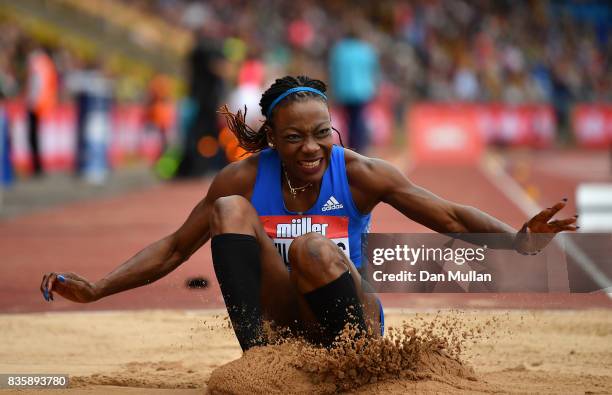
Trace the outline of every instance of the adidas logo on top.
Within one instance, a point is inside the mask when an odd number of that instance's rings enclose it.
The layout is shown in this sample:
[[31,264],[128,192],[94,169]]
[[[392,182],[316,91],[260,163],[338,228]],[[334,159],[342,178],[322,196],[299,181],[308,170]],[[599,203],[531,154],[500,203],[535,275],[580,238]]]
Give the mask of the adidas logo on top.
[[322,211],[328,211],[332,210],[341,209],[344,207],[343,204],[339,203],[336,198],[332,195],[322,207]]

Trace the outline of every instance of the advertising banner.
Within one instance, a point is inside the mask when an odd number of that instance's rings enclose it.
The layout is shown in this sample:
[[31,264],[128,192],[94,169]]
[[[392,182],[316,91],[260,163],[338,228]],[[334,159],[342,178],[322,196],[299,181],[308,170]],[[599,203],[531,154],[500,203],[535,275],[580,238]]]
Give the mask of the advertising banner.
[[612,105],[608,104],[582,104],[574,106],[572,117],[572,127],[576,141],[580,146],[590,148],[607,148],[612,146]]
[[509,146],[523,146],[537,148],[551,147],[555,137],[556,123],[553,110],[549,105],[535,104],[516,105],[455,103],[420,103],[410,107],[406,124],[408,137],[410,144],[411,159],[419,163],[431,163],[470,164],[477,163],[486,145]]

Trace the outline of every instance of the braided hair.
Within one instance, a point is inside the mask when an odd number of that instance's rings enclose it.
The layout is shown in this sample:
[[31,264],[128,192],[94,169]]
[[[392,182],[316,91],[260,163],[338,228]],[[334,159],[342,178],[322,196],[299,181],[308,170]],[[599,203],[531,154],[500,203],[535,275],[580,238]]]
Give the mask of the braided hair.
[[244,111],[238,109],[237,113],[232,113],[225,104],[218,112],[226,118],[228,127],[234,134],[238,140],[241,147],[248,152],[255,153],[267,148],[268,144],[266,128],[272,126],[272,119],[278,108],[291,102],[308,99],[313,99],[324,100],[324,98],[314,93],[306,91],[302,91],[291,94],[285,98],[274,108],[269,117],[265,116],[275,99],[290,89],[298,87],[308,87],[316,89],[324,93],[327,88],[324,82],[304,76],[286,76],[275,81],[263,94],[260,101],[261,112],[266,119],[261,127],[257,130],[252,129],[245,121],[247,109],[245,105]]

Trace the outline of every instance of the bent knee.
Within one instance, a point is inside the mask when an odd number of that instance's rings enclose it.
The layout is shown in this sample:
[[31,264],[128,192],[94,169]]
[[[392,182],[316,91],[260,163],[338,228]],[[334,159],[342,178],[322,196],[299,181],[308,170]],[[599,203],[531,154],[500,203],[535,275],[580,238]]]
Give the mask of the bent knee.
[[301,236],[295,239],[292,243],[289,250],[289,259],[292,269],[298,273],[310,276],[322,276],[339,274],[346,270],[345,258],[342,252],[334,242],[317,233],[312,232]]
[[242,196],[236,195],[232,195],[218,198],[213,204],[210,223],[213,234],[234,232],[241,233],[242,229],[245,225],[250,223],[253,218],[257,217],[254,209],[248,200]]

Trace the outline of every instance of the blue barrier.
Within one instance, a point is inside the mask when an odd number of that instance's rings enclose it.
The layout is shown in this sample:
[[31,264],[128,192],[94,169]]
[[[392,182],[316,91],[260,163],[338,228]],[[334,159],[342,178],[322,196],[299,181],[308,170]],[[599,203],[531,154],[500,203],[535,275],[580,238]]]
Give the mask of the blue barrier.
[[14,180],[14,174],[11,161],[9,131],[9,120],[7,115],[3,108],[0,108],[0,185],[7,186],[12,184]]

